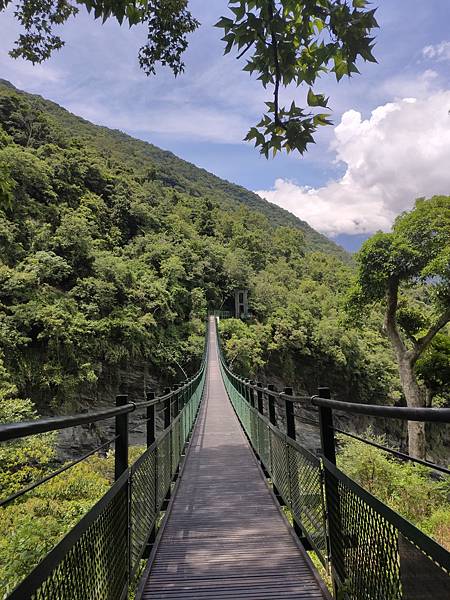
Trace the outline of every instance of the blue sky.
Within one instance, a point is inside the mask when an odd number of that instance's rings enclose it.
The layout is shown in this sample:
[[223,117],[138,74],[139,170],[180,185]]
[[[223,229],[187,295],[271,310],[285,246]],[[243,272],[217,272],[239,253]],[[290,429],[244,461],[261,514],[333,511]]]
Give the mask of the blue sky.
[[[7,54],[19,32],[10,10],[0,16],[0,75],[22,89],[43,95],[91,121],[119,129],[164,148],[222,177],[256,191],[308,221],[312,226],[353,250],[373,231],[389,228],[396,215],[412,206],[415,197],[450,193],[450,3],[446,0],[379,0],[377,17],[380,25],[375,52],[379,64],[360,64],[361,75],[338,84],[331,78],[324,78],[318,89],[331,97],[334,127],[325,128],[317,138],[317,143],[304,158],[294,155],[277,157],[268,161],[260,156],[253,146],[242,141],[248,129],[258,121],[271,94],[240,69],[244,65],[232,56],[224,57],[220,33],[212,24],[228,11],[225,0],[190,0],[191,10],[203,25],[191,36],[186,58],[186,73],[175,80],[169,71],[160,68],[156,77],[148,78],[138,69],[137,52],[145,37],[145,29],[120,27],[113,22],[102,25],[83,12],[62,29],[66,46],[46,63],[35,67],[22,61],[10,59]],[[302,91],[286,91],[286,99],[301,98]]]

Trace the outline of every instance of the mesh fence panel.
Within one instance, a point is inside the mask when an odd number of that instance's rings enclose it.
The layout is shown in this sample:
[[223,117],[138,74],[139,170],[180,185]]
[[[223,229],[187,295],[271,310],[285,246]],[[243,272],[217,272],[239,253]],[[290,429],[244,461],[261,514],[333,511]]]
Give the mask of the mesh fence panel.
[[248,405],[247,405],[249,412],[249,422],[250,420],[249,429],[249,436],[253,447],[257,450],[259,455],[259,450],[258,427],[258,413]]
[[270,474],[274,483],[286,504],[290,505],[290,491],[289,470],[287,445],[283,438],[271,428],[270,432],[271,460],[272,469]]
[[[126,478],[120,485],[116,484],[108,501],[100,501],[102,506],[96,517],[86,526],[86,517],[71,533],[73,538],[78,538],[72,544],[67,537],[48,555],[39,566],[8,598],[16,600],[85,600],[121,600],[127,592],[128,574],[128,484]],[[84,529],[80,534],[79,529]]]
[[326,562],[327,550],[327,541],[321,467],[320,460],[307,451],[299,448],[288,443],[289,476],[291,487],[291,502],[290,506],[294,517],[299,524],[323,562]]
[[171,433],[171,451],[172,455],[171,462],[171,473],[173,477],[178,468],[181,450],[180,435],[180,420],[178,419],[173,425]]
[[270,430],[266,422],[262,418],[258,418],[258,437],[259,443],[258,452],[259,456],[265,467],[268,472],[272,471],[271,470],[270,455]]
[[178,467],[184,446],[191,430],[201,401],[206,374],[203,362],[202,373],[185,388],[180,390],[179,402],[183,404],[187,400],[180,415],[166,430],[114,484],[103,497],[17,587],[7,598],[10,600],[123,600],[127,597],[129,584],[136,572],[163,503],[171,484],[172,477]]
[[386,600],[433,599],[450,598],[450,554],[418,529],[360,487],[329,462],[325,460],[325,470],[328,499],[330,541],[333,567],[349,600]]
[[228,394],[242,425],[278,491],[322,562],[327,565],[329,559],[339,588],[338,598],[348,600],[450,600],[450,553],[396,513],[372,496],[325,459],[323,463],[313,454],[269,424],[268,420],[251,407],[239,391],[240,381],[221,364],[223,377]]
[[398,531],[389,521],[371,507],[333,474],[326,470],[328,496],[327,503],[329,514],[330,541],[333,567],[347,596],[353,600],[401,600],[400,569],[398,553]]
[[420,600],[424,598],[432,598],[432,600],[448,600],[450,597],[450,581],[449,572],[445,570],[437,563],[431,559],[415,545],[400,533],[399,538],[400,572],[403,596],[402,600]]
[[157,452],[156,447],[152,447],[143,454],[133,466],[131,470],[130,481],[130,490],[131,498],[130,507],[131,529],[130,558],[132,575],[137,569],[141,558],[144,551],[150,534],[155,524],[157,514],[156,505],[156,484],[157,480],[156,463],[156,458]]
[[171,462],[171,436],[169,430],[159,442],[157,450],[157,508],[160,509],[169,489],[172,477]]

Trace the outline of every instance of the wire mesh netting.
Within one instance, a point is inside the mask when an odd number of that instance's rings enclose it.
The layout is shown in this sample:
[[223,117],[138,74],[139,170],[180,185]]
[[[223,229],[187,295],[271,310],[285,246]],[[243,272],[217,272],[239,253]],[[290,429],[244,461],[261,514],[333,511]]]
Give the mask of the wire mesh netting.
[[194,424],[204,389],[205,369],[201,370],[199,376],[180,392],[180,396],[176,401],[184,405],[179,415],[162,434],[117,481],[103,497],[7,598],[15,600],[123,600],[127,597],[129,584],[137,572],[141,560],[176,472],[187,440]]
[[327,542],[325,512],[321,467],[319,459],[306,450],[288,443],[289,478],[291,486],[290,491],[291,502],[290,506],[294,517],[318,554],[323,563],[327,560]]
[[290,478],[288,458],[288,447],[284,439],[284,435],[277,433],[274,429],[270,429],[271,462],[272,468],[270,473],[273,482],[285,503],[289,506],[291,501],[290,492]]
[[233,406],[250,441],[285,504],[292,510],[293,517],[300,526],[321,560],[325,564],[327,560],[327,540],[323,491],[320,460],[311,453],[295,444],[290,443],[286,435],[270,424],[267,418],[250,405],[238,389],[237,383],[222,365],[222,373],[226,389]]
[[403,600],[420,600],[423,598],[431,598],[434,600],[448,600],[450,597],[450,580],[449,573],[438,564],[432,560],[414,544],[399,532],[400,575],[403,595]]
[[229,370],[222,359],[221,366],[224,383],[233,406],[250,441],[285,504],[290,508],[294,519],[325,566],[331,566],[339,600],[450,600],[450,553],[444,548],[362,488],[326,459],[318,456],[304,447],[304,439],[300,436],[301,445],[284,434],[262,414],[248,403],[243,391],[246,384]]
[[269,473],[271,470],[271,463],[270,456],[271,458],[270,439],[270,429],[263,419],[258,419],[258,454],[266,469]]
[[95,509],[95,519],[88,514],[71,533],[71,540],[66,538],[50,553],[33,573],[11,594],[10,598],[16,600],[27,598],[31,600],[84,600],[88,598],[94,600],[121,600],[126,592],[128,581],[128,525],[127,521],[128,505],[128,483],[126,479],[117,483],[108,497],[102,499]]
[[340,588],[349,600],[386,600],[439,599],[450,598],[450,585],[448,552],[396,513],[365,491],[333,465],[325,460],[325,475],[327,484],[330,540],[333,568],[340,584]]
[[157,515],[156,497],[157,487],[157,467],[156,462],[157,450],[156,445],[147,450],[132,467],[130,475],[130,526],[131,530],[130,541],[130,551],[131,571],[132,577],[138,568],[140,560],[144,551],[150,534],[154,528]]

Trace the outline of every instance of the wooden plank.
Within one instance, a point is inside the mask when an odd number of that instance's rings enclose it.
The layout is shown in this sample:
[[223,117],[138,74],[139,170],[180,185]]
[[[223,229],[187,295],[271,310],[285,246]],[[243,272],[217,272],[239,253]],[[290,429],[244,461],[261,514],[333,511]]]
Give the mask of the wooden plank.
[[210,349],[207,377],[207,395],[203,403],[175,500],[142,592],[141,600],[202,600],[207,598],[221,600],[241,599],[258,600],[282,599],[317,600],[329,597],[317,580],[309,563],[296,544],[271,495],[256,463],[252,451],[229,402],[220,373],[214,325],[210,322]]

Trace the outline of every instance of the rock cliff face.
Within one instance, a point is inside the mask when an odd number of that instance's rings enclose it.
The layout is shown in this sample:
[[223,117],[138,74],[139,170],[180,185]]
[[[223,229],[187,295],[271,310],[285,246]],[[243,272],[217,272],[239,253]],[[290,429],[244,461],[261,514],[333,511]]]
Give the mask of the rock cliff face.
[[[385,434],[389,443],[403,452],[408,452],[406,423],[393,419],[375,418],[358,415],[352,415],[335,412],[334,417],[334,426],[363,437],[368,427],[371,427],[374,434],[379,435]],[[320,448],[320,434],[318,426],[318,411],[309,401],[295,404],[296,430],[296,439],[303,446],[315,454]],[[429,423],[426,430],[427,444],[427,460],[446,466],[450,461],[450,425]],[[277,400],[276,409],[278,425],[282,430],[286,431],[285,407],[283,403]],[[311,421],[316,422],[317,426],[304,422]]]
[[[65,413],[85,412],[110,408],[114,406],[116,394],[127,393],[130,401],[138,403],[143,401],[145,390],[152,389],[161,394],[166,383],[156,378],[144,363],[136,363],[118,370],[106,370],[97,385],[95,398],[89,389],[83,390],[79,398],[68,403],[65,409]],[[62,430],[59,434],[57,443],[59,460],[64,461],[73,459],[114,437],[114,418],[90,425]],[[386,434],[390,443],[403,451],[407,452],[407,439],[406,424],[398,421],[342,414],[335,414],[335,425],[340,428],[363,436],[366,429],[371,426],[375,434]],[[320,448],[320,437],[319,428],[305,421],[318,423],[318,411],[308,401],[295,404],[297,442],[315,454]],[[450,461],[450,426],[430,423],[427,427],[428,459],[444,465]],[[130,416],[130,445],[144,445],[146,440],[145,410],[136,409]],[[285,407],[281,400],[276,401],[276,413],[278,425],[282,430],[286,431]],[[163,424],[162,406],[156,412],[156,421],[157,431],[162,430]],[[51,415],[47,405],[42,407],[41,414]],[[277,381],[277,389],[280,390],[284,387],[281,381]],[[266,403],[265,410],[266,415],[268,410]]]
[[[166,382],[157,379],[154,374],[150,373],[147,364],[137,362],[118,369],[105,369],[94,388],[88,388],[82,389],[77,397],[67,401],[63,408],[52,413],[48,403],[42,403],[38,408],[41,415],[48,416],[88,412],[103,410],[114,407],[116,394],[127,394],[130,402],[140,403],[144,400],[145,391],[151,389],[160,394]],[[114,437],[115,433],[115,424],[113,418],[89,425],[66,429],[59,432],[57,443],[59,461],[63,461],[75,458]],[[146,438],[145,409],[137,409],[129,415],[130,429],[130,445],[144,445]],[[162,428],[162,415],[160,410],[156,413],[157,421],[157,427]]]

